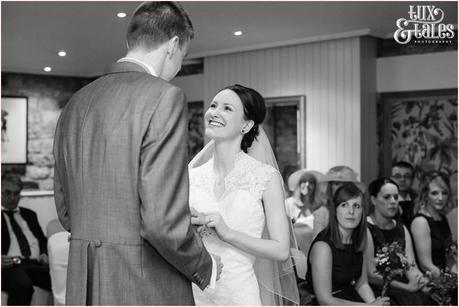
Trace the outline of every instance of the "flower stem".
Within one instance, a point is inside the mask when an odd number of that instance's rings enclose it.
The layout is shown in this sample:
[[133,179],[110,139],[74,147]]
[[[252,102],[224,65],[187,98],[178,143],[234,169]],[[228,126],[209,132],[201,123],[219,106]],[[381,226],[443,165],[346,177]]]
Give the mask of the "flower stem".
[[391,281],[392,280],[384,279],[383,288],[382,287],[381,297],[385,297],[389,288]]

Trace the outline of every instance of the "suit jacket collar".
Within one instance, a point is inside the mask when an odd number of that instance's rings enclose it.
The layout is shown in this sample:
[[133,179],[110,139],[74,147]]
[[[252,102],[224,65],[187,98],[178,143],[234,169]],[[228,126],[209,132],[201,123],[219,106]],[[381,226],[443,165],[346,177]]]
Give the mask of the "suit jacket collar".
[[142,66],[132,62],[117,62],[115,63],[114,63],[108,67],[104,74],[118,73],[129,72],[139,72],[149,74],[149,72]]

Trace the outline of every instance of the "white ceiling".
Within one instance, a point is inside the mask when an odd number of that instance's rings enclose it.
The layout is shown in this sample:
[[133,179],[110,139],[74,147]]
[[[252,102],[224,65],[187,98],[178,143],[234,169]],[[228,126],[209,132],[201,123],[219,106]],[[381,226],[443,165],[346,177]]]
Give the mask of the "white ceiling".
[[[396,2],[392,1],[376,2],[328,2],[322,1],[308,2],[298,1],[294,2],[280,1],[235,2],[211,1],[196,2],[184,1],[183,5],[192,18],[196,34],[189,53],[189,59],[216,54],[303,42],[319,39],[341,37],[359,34],[367,34],[388,39],[396,28],[395,23],[398,18],[408,18],[409,5],[428,4],[441,8],[445,14],[443,22],[457,25],[457,2]],[[125,42],[125,35],[130,15],[140,2],[103,1],[97,2],[92,1],[8,2],[1,1],[1,61],[2,71],[45,74],[43,66],[52,66],[52,75],[96,76],[102,73],[106,66],[124,55],[126,51]],[[247,34],[241,37],[234,37],[229,33],[237,29],[245,30]],[[118,11],[124,11],[129,15],[122,20],[116,17]],[[58,57],[57,52],[62,49],[67,51],[67,57]]]

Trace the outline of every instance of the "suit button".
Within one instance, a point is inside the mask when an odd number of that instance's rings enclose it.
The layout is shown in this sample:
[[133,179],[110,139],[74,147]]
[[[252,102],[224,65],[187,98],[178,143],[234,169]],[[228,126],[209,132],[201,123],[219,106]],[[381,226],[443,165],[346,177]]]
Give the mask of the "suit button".
[[102,244],[103,243],[99,240],[95,240],[94,243],[95,247],[97,247],[97,248],[101,246]]

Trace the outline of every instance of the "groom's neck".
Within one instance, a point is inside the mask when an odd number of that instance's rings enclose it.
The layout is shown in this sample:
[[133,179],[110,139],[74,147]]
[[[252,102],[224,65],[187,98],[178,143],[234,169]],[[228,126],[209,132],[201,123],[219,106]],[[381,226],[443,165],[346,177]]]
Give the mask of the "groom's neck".
[[125,57],[133,58],[147,64],[160,76],[163,70],[167,54],[167,50],[165,46],[161,46],[153,50],[149,49],[138,48],[129,50]]

